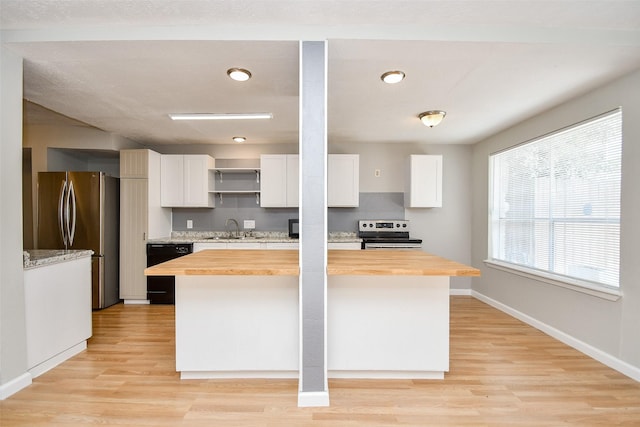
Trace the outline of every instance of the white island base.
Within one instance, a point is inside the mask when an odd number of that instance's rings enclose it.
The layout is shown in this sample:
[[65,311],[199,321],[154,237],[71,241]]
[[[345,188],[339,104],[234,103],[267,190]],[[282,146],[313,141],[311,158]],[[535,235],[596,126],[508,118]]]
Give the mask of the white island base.
[[[208,275],[177,275],[176,280],[176,369],[183,379],[202,378],[299,378],[299,301],[297,276]],[[328,279],[327,304],[327,362],[329,378],[416,378],[441,379],[449,368],[449,276],[331,275]]]
[[182,379],[199,378],[298,378],[299,333],[298,328],[298,276],[195,275],[191,276],[176,276],[175,303],[176,329],[176,370],[180,372]]
[[327,353],[329,378],[406,379],[442,379],[449,368],[449,277],[435,276],[363,276],[346,275],[342,276],[329,276],[327,325],[328,333]]

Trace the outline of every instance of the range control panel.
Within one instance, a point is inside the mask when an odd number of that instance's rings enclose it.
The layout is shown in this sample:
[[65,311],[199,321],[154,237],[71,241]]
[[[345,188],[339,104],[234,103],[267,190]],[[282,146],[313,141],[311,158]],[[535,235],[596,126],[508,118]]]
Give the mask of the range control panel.
[[409,232],[409,220],[359,220],[359,232]]

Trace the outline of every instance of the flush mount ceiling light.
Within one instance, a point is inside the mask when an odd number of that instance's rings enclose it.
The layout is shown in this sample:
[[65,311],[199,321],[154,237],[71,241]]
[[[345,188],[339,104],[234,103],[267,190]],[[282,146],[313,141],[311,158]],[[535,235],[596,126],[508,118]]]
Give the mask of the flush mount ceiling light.
[[240,68],[231,68],[227,70],[227,72],[228,76],[232,79],[236,81],[246,81],[250,79],[251,78],[251,74],[248,70]]
[[432,111],[427,111],[419,114],[418,116],[424,125],[432,128],[433,127],[438,125],[442,121],[446,114],[446,112],[438,110],[430,110]]
[[232,138],[234,142],[238,143],[242,143],[246,141],[246,138],[241,136],[235,136]]
[[168,116],[173,120],[231,120],[254,119],[270,119],[273,117],[272,113],[186,113],[175,113]]
[[381,80],[386,83],[390,84],[394,84],[399,82],[403,80],[405,77],[405,73],[401,71],[397,70],[395,71],[388,71],[381,75]]

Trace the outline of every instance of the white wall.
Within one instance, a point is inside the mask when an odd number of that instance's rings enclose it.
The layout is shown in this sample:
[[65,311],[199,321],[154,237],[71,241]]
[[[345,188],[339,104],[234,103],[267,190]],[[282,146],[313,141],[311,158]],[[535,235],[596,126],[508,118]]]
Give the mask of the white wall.
[[26,337],[24,299],[22,248],[22,218],[21,189],[22,161],[22,59],[12,54],[4,48],[0,47],[0,198],[2,202],[0,206],[0,400],[32,382],[26,371]]
[[[539,322],[585,344],[593,354],[600,353],[606,358],[610,356],[629,368],[634,378],[640,378],[640,341],[638,333],[640,322],[640,264],[636,258],[638,243],[640,239],[640,192],[637,187],[640,180],[640,75],[638,71],[528,120],[473,146],[472,173],[473,214],[472,225],[472,264],[482,270],[482,277],[473,279],[472,286],[473,290]],[[611,301],[522,277],[485,266],[483,261],[487,256],[488,157],[491,153],[611,110],[622,105],[623,115],[622,214],[621,225],[621,289],[624,295],[617,301]]]

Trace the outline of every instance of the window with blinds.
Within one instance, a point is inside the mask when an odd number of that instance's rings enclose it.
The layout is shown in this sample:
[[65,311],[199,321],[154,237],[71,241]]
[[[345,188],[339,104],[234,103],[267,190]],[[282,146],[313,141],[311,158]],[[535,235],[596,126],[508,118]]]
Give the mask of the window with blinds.
[[503,262],[530,273],[540,272],[559,279],[568,278],[599,287],[619,289],[619,255],[622,132],[622,112],[618,109],[611,112],[490,156],[489,254],[491,260]]

